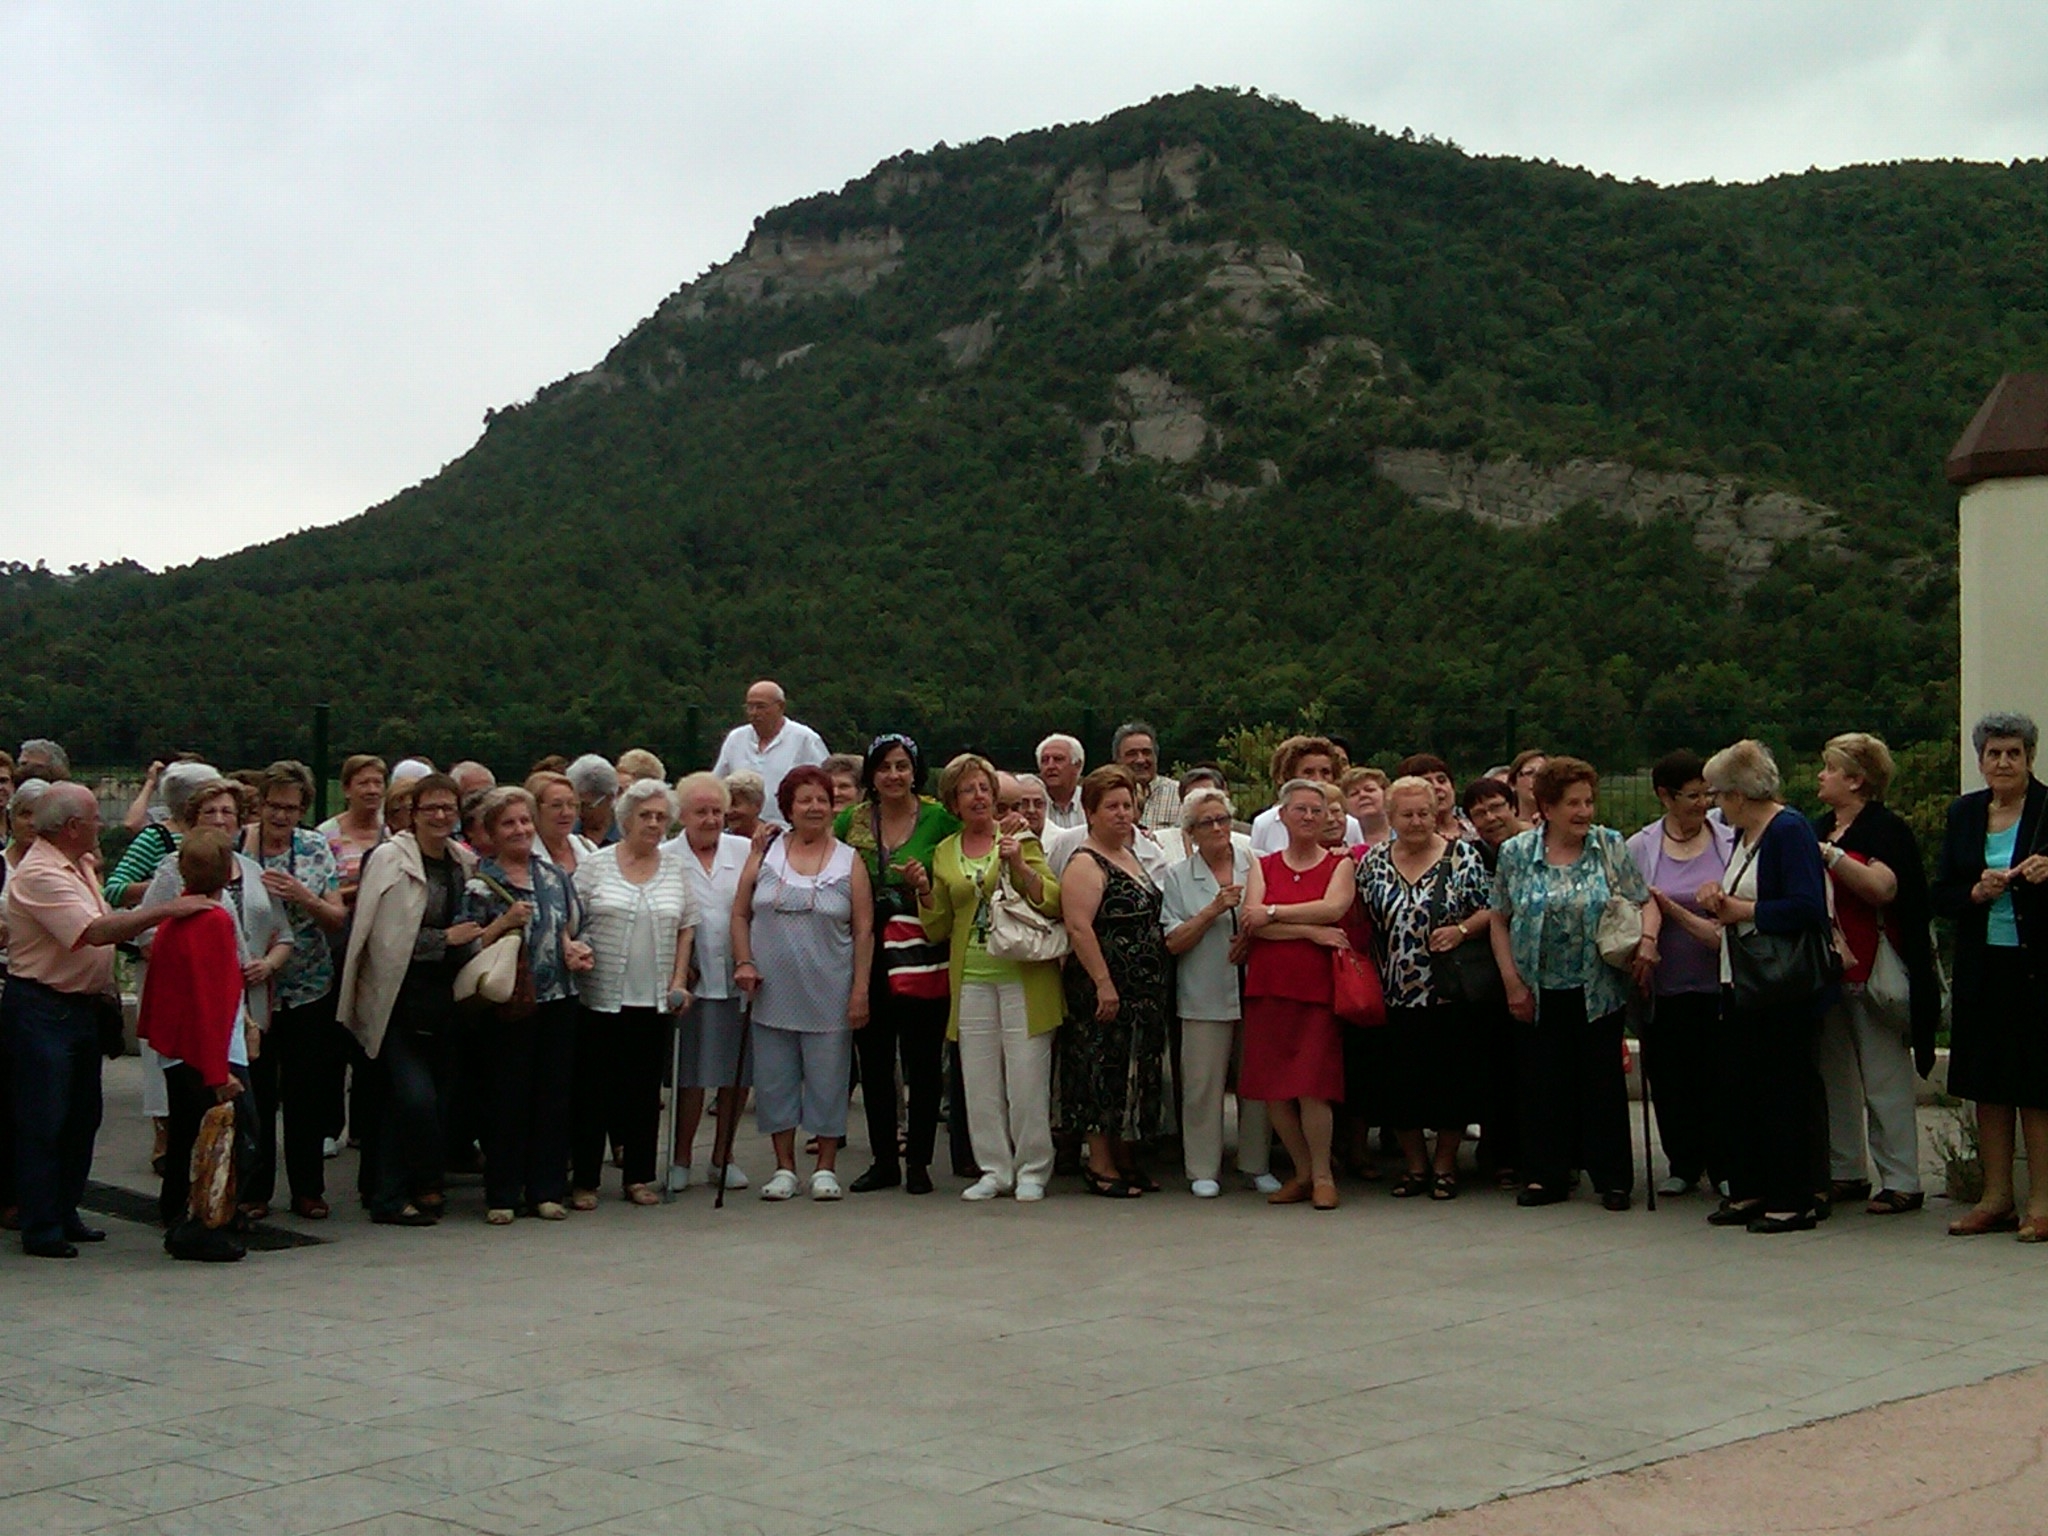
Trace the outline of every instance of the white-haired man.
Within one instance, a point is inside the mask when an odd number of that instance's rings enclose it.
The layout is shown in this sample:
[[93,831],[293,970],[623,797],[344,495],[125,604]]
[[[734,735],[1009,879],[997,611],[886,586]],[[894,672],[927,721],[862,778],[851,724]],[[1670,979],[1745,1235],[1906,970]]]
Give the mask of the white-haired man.
[[106,1234],[83,1223],[79,1212],[102,1112],[101,1079],[102,1023],[119,1018],[112,948],[169,918],[197,913],[211,904],[206,897],[182,896],[158,905],[118,913],[108,906],[84,861],[99,848],[100,817],[96,798],[86,786],[65,782],[52,785],[35,803],[32,820],[38,837],[6,884],[4,897],[9,941],[9,976],[3,1004],[12,1056],[18,1192],[23,1251],[35,1257],[76,1258],[79,1243],[101,1242]]
[[772,680],[760,680],[748,688],[743,705],[748,723],[734,728],[725,738],[711,772],[723,779],[742,769],[759,774],[764,786],[763,820],[786,826],[779,807],[777,792],[783,776],[796,766],[822,764],[830,753],[821,736],[809,727],[787,717],[785,691]]
[[1086,826],[1079,790],[1079,782],[1085,768],[1085,752],[1079,740],[1063,732],[1046,736],[1037,746],[1038,775],[1044,783],[1047,799],[1045,820],[1048,826],[1056,829]]
[[621,784],[615,765],[599,753],[586,753],[573,760],[563,771],[578,796],[581,834],[596,847],[602,848],[619,842],[623,835],[613,811]]

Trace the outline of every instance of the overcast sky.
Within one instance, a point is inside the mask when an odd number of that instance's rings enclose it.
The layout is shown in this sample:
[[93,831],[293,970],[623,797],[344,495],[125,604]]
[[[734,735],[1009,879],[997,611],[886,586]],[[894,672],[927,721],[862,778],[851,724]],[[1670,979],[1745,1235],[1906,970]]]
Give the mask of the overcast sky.
[[1899,158],[2007,159],[2048,154],[2048,4],[1520,3],[958,0],[927,4],[627,3],[197,3],[0,0],[0,558],[67,564],[130,557],[160,568],[352,515],[436,471],[474,443],[484,412],[593,362],[678,285],[732,254],[761,210],[854,179],[894,152],[1085,119],[1195,84],[1252,86],[1329,115],[1449,138],[1476,152],[1526,155],[1659,180],[1754,180],[1784,171]]

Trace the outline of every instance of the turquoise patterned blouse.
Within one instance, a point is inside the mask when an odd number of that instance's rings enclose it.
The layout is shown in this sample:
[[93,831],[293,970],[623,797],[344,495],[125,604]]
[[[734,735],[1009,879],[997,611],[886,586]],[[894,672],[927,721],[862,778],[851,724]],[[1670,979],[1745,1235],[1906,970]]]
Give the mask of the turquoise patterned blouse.
[[1596,943],[1600,913],[1615,892],[1637,905],[1650,900],[1650,892],[1619,832],[1608,827],[1593,826],[1579,859],[1569,866],[1550,866],[1544,856],[1541,825],[1515,836],[1502,846],[1494,881],[1493,908],[1509,917],[1512,954],[1518,971],[1539,998],[1543,990],[1585,989],[1587,1018],[1595,1019],[1627,1005],[1628,977],[1602,960]]

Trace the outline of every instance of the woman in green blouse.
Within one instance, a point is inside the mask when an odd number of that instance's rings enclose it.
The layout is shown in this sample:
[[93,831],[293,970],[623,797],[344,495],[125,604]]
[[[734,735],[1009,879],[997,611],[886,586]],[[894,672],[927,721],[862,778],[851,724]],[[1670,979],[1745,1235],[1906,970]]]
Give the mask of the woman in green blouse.
[[[918,744],[908,735],[889,732],[875,738],[864,755],[861,775],[863,799],[839,812],[833,832],[866,862],[876,905],[869,1022],[854,1035],[873,1163],[850,1187],[855,1194],[902,1185],[912,1195],[931,1192],[930,1170],[941,1096],[948,999],[899,996],[889,988],[883,933],[888,917],[916,915],[916,896],[902,873],[908,860],[928,869],[938,844],[958,830],[961,822],[936,801],[921,794],[926,772]],[[895,1070],[899,1053],[909,1096],[905,1155],[899,1160]]]

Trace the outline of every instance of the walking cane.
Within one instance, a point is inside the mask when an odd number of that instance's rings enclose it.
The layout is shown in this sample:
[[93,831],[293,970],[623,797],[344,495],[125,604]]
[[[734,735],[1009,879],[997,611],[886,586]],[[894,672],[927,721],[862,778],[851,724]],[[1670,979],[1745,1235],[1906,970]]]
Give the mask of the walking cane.
[[738,1116],[741,1111],[741,1096],[738,1090],[745,1081],[750,1040],[753,1000],[750,994],[743,1005],[741,1017],[741,1035],[732,1095],[733,1112],[730,1120],[725,1109],[727,1096],[723,1091],[718,1092],[714,1116],[713,1162],[716,1190],[713,1209],[722,1210]]
[[674,1193],[672,1175],[675,1164],[674,1137],[677,1102],[681,1091],[680,1072],[681,1016],[671,1013],[663,1013],[671,1036],[670,1069],[662,1125],[664,1156],[661,1201],[664,1205],[673,1203]]

